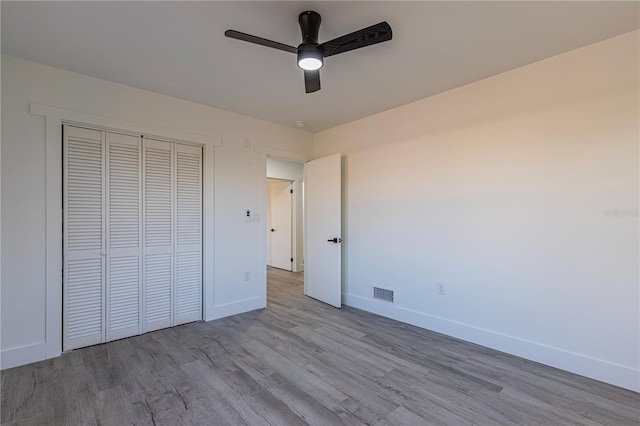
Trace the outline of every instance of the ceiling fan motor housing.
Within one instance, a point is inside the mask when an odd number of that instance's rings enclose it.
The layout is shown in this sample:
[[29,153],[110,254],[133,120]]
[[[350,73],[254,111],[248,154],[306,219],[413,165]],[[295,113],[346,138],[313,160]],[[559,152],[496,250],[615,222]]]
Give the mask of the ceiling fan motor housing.
[[303,40],[297,49],[297,62],[300,68],[309,70],[313,70],[321,68],[323,64],[324,55],[322,50],[317,41],[318,37],[321,18],[318,13],[311,11],[301,12],[298,18]]
[[310,43],[317,44],[320,25],[321,23],[321,19],[320,15],[316,12],[312,11],[305,11],[300,14],[298,19],[302,34],[303,40],[303,44]]

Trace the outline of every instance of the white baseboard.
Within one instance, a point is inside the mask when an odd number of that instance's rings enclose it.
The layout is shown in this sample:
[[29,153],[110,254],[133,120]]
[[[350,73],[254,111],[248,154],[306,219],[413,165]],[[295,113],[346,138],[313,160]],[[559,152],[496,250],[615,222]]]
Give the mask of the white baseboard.
[[205,320],[209,321],[226,317],[266,307],[265,300],[261,297],[256,297],[226,304],[216,305],[213,311]]
[[47,358],[46,353],[46,342],[40,342],[32,344],[8,349],[2,350],[0,354],[1,364],[1,370],[20,366],[44,360]]
[[637,392],[640,392],[640,370],[585,355],[564,350],[493,331],[480,328],[471,325],[434,316],[413,310],[351,294],[343,293],[343,303],[349,306],[440,333],[467,341],[577,374]]

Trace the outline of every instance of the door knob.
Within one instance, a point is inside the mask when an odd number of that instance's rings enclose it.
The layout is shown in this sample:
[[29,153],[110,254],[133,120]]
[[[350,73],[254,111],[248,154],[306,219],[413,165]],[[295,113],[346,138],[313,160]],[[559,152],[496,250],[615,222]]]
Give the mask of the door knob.
[[327,240],[328,242],[332,242],[336,244],[342,242],[342,240],[343,239],[335,237],[337,238],[329,239]]
[[275,232],[275,229],[271,228],[273,229],[270,229],[271,232]]

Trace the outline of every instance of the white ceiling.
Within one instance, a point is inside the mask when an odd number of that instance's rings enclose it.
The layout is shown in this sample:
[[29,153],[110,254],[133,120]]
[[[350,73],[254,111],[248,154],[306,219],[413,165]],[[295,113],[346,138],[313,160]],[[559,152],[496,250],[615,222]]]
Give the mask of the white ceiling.
[[[396,2],[337,2],[18,2],[1,1],[2,52],[14,56],[291,126],[298,120],[305,121],[307,130],[315,132],[395,107],[551,56],[639,28],[640,2]],[[384,20],[389,22],[393,30],[393,41],[327,58],[321,71],[322,91],[305,95],[302,71],[296,67],[295,55],[227,38],[223,34],[226,29],[233,29],[295,46],[301,42],[297,16],[306,9],[321,13],[320,43]]]

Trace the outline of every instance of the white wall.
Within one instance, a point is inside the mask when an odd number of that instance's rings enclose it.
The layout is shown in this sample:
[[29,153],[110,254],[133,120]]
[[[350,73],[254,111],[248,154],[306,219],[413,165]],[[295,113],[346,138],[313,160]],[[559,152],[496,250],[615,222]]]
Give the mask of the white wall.
[[282,179],[294,181],[302,181],[304,173],[304,165],[300,163],[282,160],[269,157],[267,160],[267,177],[277,179]]
[[303,233],[303,185],[304,167],[303,163],[281,160],[267,156],[266,162],[267,178],[284,179],[293,181],[293,185],[294,195],[292,201],[295,208],[295,215],[293,219],[294,227],[294,245],[293,249],[294,259],[294,272],[301,272],[304,270]]
[[[640,351],[638,214],[639,138],[639,32],[635,31],[314,135],[316,158],[338,152],[344,153],[345,235],[343,295],[347,304],[634,390],[640,391]],[[394,305],[372,300],[372,285],[395,289]],[[436,296],[436,282],[445,284],[445,296]]]
[[[215,166],[210,168],[212,177],[204,186],[215,184],[215,215],[205,218],[207,226],[215,228],[215,255],[205,260],[215,271],[211,292],[213,296],[212,305],[206,309],[208,319],[262,307],[266,303],[264,290],[266,281],[264,266],[263,222],[244,222],[245,209],[262,210],[265,173],[265,153],[272,149],[297,158],[310,159],[312,155],[312,137],[309,133],[224,111],[3,55],[2,62],[2,142],[1,166],[2,226],[1,308],[3,368],[39,359],[52,354],[42,349],[46,343],[47,329],[57,327],[50,322],[46,325],[45,248],[52,241],[46,241],[46,194],[45,117],[29,114],[30,103],[34,102],[68,110],[86,113],[101,120],[105,117],[136,127],[154,128],[160,134],[181,132],[222,139],[222,146],[215,148]],[[250,272],[252,279],[248,282],[243,281],[245,272]]]

